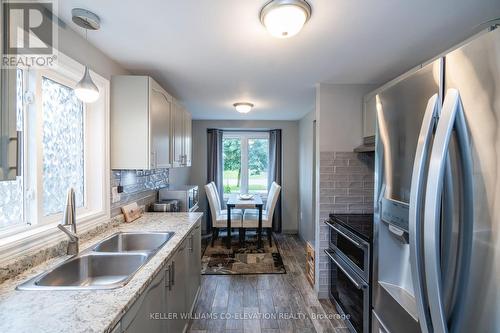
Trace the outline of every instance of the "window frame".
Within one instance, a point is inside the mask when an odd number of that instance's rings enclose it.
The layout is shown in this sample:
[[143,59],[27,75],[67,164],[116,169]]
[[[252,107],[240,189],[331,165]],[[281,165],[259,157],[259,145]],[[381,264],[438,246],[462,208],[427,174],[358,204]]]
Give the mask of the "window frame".
[[[24,112],[23,151],[23,165],[22,169],[24,208],[24,223],[0,230],[0,262],[12,255],[20,255],[26,251],[32,251],[38,247],[46,247],[47,243],[59,241],[65,237],[56,227],[62,217],[63,212],[44,217],[43,206],[43,172],[41,167],[43,160],[41,139],[42,135],[41,127],[43,123],[42,108],[42,78],[45,77],[73,89],[84,73],[84,66],[59,51],[57,65],[49,69],[36,69],[22,68],[26,91],[32,92],[32,103],[26,102],[31,98],[26,98],[23,107]],[[84,104],[84,207],[77,209],[77,222],[79,226],[79,233],[88,230],[110,219],[110,95],[110,81],[91,70],[92,77],[100,92],[99,100],[92,104]],[[28,183],[31,187],[35,184],[34,192],[28,190]],[[34,128],[36,135],[29,135]],[[33,218],[28,221],[28,216]]]
[[[31,161],[36,167],[35,182],[29,185],[35,186],[35,192],[38,194],[35,196],[36,218],[36,224],[52,223],[62,220],[63,212],[46,216],[45,215],[43,204],[44,199],[43,184],[43,151],[42,146],[44,114],[43,105],[42,86],[44,78],[51,80],[61,85],[74,89],[77,82],[74,81],[56,72],[48,70],[38,70],[36,74],[36,86],[35,101],[36,114],[41,116],[36,118],[36,126],[37,139],[36,152],[36,161]],[[88,176],[89,162],[93,157],[89,152],[87,141],[89,136],[88,129],[88,119],[87,114],[89,110],[88,104],[83,103],[83,151],[84,167],[83,174],[84,180],[83,207],[77,208],[76,212],[77,217],[88,214],[92,210],[88,205],[88,199],[89,191],[88,187],[90,180]],[[28,149],[33,149],[33,147],[28,146]],[[28,189],[28,185],[24,188]]]
[[[241,176],[241,182],[240,193],[249,193],[249,173],[248,162],[249,140],[254,139],[267,139],[269,143],[270,136],[268,131],[223,131],[223,139],[240,139],[241,160],[240,164],[242,169]],[[265,193],[258,193],[263,199],[267,198],[267,189]],[[228,198],[231,194],[223,192],[224,198]],[[267,184],[267,188],[269,188],[269,184]],[[269,171],[269,165],[268,167],[268,173]],[[224,181],[224,174],[223,179]]]

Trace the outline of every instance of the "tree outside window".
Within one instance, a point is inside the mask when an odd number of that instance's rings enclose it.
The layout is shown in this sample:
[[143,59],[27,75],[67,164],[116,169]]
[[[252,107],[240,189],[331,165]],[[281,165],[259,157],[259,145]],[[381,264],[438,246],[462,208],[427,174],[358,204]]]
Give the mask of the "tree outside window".
[[229,132],[224,135],[223,142],[223,147],[224,171],[223,178],[224,194],[245,193],[255,193],[266,194],[268,188],[267,179],[269,159],[269,137],[268,132],[259,132],[243,133]]

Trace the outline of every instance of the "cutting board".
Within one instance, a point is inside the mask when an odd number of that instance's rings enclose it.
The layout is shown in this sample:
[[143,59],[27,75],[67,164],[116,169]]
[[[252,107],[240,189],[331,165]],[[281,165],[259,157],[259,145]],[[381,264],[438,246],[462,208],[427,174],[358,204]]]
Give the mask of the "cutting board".
[[137,219],[143,215],[143,211],[138,207],[137,202],[134,202],[124,206],[121,208],[125,218],[125,222],[129,223]]

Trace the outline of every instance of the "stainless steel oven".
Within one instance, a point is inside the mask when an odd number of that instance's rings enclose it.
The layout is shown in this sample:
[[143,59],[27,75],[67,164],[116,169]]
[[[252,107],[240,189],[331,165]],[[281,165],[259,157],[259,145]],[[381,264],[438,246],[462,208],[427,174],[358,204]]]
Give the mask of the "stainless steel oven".
[[329,226],[329,249],[325,251],[330,261],[330,281],[329,296],[339,312],[347,317],[347,326],[352,333],[369,333],[371,329],[371,277],[372,271],[371,242],[373,238],[373,214],[331,214],[330,219],[324,222]]
[[329,258],[330,262],[330,298],[340,314],[345,316],[348,327],[351,332],[366,333],[370,333],[370,285],[358,275],[350,265],[346,263],[344,259],[337,253],[330,249],[325,251]]
[[357,235],[338,223],[327,221],[325,222],[330,228],[330,249],[334,251],[339,256],[350,265],[356,273],[362,276],[365,281],[370,282],[370,243]]

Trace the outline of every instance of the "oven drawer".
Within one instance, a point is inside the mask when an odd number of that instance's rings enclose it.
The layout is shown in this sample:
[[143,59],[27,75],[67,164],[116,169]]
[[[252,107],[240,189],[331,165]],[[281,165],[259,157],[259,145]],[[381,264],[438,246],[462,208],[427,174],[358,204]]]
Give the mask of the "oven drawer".
[[351,332],[358,333],[370,333],[370,288],[367,282],[352,269],[341,257],[331,250],[324,250],[330,261],[330,297],[340,313],[345,315],[348,319],[348,325]]
[[357,273],[362,276],[364,280],[370,282],[370,244],[338,223],[331,223],[327,221],[326,223],[330,228],[330,248],[350,264]]

